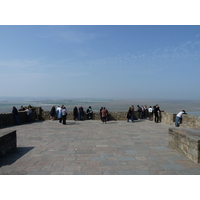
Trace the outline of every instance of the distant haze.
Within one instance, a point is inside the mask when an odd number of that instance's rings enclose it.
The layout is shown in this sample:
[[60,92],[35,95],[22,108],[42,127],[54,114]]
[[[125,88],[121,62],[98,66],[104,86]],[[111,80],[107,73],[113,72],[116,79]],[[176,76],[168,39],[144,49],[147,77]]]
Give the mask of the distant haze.
[[54,106],[58,106],[65,105],[69,111],[72,111],[75,105],[76,107],[83,106],[84,110],[86,110],[91,105],[94,111],[99,111],[100,107],[105,107],[110,111],[127,111],[130,106],[134,105],[136,110],[137,106],[138,105],[143,106],[141,105],[153,106],[157,104],[159,104],[161,110],[163,110],[166,112],[176,113],[183,109],[187,112],[200,111],[200,102],[195,100],[163,100],[159,99],[155,100],[149,99],[131,99],[133,100],[128,99],[124,100],[124,99],[72,99],[66,99],[38,98],[40,99],[34,98],[9,98],[3,97],[5,98],[0,98],[0,113],[5,113],[10,112],[12,111],[12,107],[15,106],[19,109],[21,105],[26,106],[30,105],[35,106],[39,106],[43,108],[43,110],[50,111],[53,105]]

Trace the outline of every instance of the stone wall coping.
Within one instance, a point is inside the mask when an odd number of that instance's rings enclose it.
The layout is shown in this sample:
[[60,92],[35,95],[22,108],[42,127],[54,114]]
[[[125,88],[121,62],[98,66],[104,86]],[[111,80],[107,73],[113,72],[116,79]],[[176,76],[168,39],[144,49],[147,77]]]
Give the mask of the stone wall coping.
[[189,138],[194,140],[198,142],[199,144],[200,142],[200,129],[194,129],[196,130],[192,129],[188,129],[190,128],[185,129],[169,128],[169,132],[170,131],[182,137],[189,137]]
[[6,135],[16,131],[17,130],[10,130],[4,131],[6,130],[0,130],[0,138]]

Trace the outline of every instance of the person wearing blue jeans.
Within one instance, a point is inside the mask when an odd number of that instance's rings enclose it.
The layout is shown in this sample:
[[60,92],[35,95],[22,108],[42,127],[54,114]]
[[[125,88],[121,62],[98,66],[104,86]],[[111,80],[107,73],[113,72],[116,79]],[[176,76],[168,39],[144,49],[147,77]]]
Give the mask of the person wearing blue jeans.
[[185,110],[180,111],[176,116],[175,123],[176,128],[177,127],[179,127],[179,122],[182,117],[182,114],[185,114]]
[[81,105],[79,108],[78,120],[79,118],[80,121],[83,120],[83,111],[84,113],[83,108]]

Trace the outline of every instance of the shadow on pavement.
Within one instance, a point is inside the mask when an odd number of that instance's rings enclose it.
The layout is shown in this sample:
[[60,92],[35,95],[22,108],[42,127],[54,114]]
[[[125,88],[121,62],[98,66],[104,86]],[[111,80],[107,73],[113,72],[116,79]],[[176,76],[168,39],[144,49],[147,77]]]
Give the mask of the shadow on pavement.
[[80,125],[80,123],[78,122],[66,122],[66,125]]
[[33,149],[35,147],[17,147],[16,149],[6,154],[5,156],[1,157],[0,158],[0,168],[5,165],[10,165],[12,164],[21,157]]

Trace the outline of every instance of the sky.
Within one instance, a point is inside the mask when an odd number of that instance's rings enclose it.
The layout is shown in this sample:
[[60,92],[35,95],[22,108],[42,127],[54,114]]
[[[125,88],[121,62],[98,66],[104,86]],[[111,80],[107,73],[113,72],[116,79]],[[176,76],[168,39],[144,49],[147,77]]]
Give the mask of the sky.
[[11,25],[7,26],[1,25],[0,28],[0,92],[1,96],[12,97],[18,97],[22,96],[35,97],[88,98],[114,98],[122,99],[141,98],[200,99],[200,95],[199,91],[200,87],[199,79],[200,69],[200,26],[184,25],[183,26],[177,25],[170,26],[166,25],[60,25],[34,25]]

